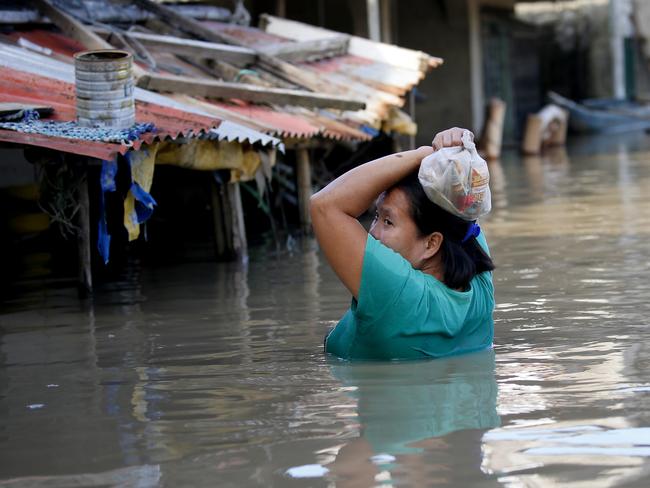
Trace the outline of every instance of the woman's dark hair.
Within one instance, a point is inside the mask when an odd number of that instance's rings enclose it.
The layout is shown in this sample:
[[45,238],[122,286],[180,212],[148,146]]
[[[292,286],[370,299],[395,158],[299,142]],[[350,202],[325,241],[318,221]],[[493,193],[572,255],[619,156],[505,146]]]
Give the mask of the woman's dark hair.
[[467,232],[470,223],[450,213],[434,203],[427,197],[419,181],[416,171],[399,182],[390,190],[398,188],[403,192],[410,204],[410,213],[421,236],[429,235],[434,232],[439,232],[444,236],[441,248],[444,271],[444,284],[453,289],[467,290],[471,279],[477,274],[487,271],[492,271],[495,267],[491,259],[473,236],[466,243],[461,243]]

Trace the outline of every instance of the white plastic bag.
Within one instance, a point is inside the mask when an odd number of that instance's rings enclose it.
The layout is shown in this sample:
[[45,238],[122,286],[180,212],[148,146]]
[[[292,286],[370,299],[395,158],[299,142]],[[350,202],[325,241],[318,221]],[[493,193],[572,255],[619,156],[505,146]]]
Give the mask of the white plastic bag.
[[462,146],[458,146],[443,148],[433,153],[422,160],[419,171],[419,180],[425,192],[430,200],[451,213],[467,221],[473,221],[486,214],[491,210],[491,195],[489,187],[489,173],[487,163],[478,154],[470,132],[465,130],[462,135]]

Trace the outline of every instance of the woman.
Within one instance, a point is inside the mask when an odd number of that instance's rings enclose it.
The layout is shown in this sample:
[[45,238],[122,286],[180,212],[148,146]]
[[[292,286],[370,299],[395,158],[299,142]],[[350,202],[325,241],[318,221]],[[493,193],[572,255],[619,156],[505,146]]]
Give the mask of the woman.
[[[387,156],[357,167],[338,178],[311,198],[311,214],[315,235],[330,265],[353,296],[351,307],[326,339],[326,351],[344,359],[415,359],[448,356],[488,348],[492,345],[494,297],[491,272],[494,268],[484,237],[473,222],[464,221],[431,202],[420,185],[417,174],[422,159],[441,147],[460,145],[463,129],[453,128],[435,135],[432,147],[424,147]],[[376,200],[376,215],[368,234],[357,219]]]

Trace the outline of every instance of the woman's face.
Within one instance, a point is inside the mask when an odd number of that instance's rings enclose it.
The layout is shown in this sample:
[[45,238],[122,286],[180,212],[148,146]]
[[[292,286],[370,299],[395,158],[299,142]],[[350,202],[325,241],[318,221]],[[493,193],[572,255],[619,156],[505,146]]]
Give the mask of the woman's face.
[[417,227],[410,214],[409,202],[403,191],[398,188],[383,193],[378,197],[375,217],[370,228],[370,234],[386,246],[397,252],[410,262],[415,269],[421,269],[427,245],[427,236],[420,237]]

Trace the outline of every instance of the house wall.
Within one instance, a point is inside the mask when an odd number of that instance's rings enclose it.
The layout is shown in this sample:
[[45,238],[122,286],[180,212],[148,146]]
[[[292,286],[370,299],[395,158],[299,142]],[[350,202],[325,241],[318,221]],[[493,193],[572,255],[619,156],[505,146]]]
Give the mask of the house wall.
[[444,58],[444,64],[430,73],[417,88],[418,98],[416,102],[416,120],[418,127],[417,145],[429,143],[435,133],[442,129],[453,126],[472,127],[472,109],[468,7],[466,2],[434,1],[418,0],[409,2],[408,9],[405,4],[399,4],[393,22],[396,27],[395,43],[403,47],[420,50]]

